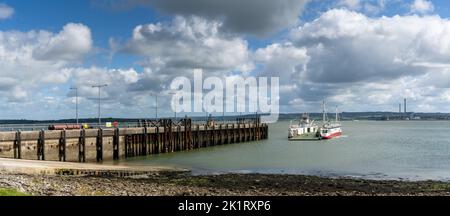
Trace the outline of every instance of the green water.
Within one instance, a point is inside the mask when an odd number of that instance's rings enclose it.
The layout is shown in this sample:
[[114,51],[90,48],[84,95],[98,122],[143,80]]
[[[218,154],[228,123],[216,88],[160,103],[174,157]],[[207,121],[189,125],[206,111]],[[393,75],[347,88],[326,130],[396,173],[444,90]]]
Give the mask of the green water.
[[252,172],[267,173],[307,174],[333,176],[349,176],[376,179],[397,179],[414,180],[429,179],[450,180],[450,122],[446,121],[373,121],[343,122],[343,136],[332,140],[312,141],[287,141],[287,129],[290,122],[284,121],[269,125],[269,140],[254,142],[219,146],[185,152],[170,153],[130,159],[123,162],[132,165],[141,164],[167,165],[192,169],[194,173],[222,173],[227,172],[248,173]]

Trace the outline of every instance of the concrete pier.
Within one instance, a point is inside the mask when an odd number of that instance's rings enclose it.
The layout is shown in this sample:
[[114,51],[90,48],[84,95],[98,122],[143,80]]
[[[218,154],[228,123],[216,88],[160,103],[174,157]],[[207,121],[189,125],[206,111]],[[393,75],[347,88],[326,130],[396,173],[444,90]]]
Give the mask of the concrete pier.
[[190,150],[218,145],[255,141],[268,138],[268,125],[257,119],[251,122],[239,121],[235,123],[217,124],[212,123],[204,124],[192,124],[191,119],[186,118],[174,123],[170,118],[156,121],[142,122],[137,128],[120,128],[60,130],[22,131],[0,132],[0,157],[21,159],[54,161],[89,162],[108,160],[118,160],[123,158]]

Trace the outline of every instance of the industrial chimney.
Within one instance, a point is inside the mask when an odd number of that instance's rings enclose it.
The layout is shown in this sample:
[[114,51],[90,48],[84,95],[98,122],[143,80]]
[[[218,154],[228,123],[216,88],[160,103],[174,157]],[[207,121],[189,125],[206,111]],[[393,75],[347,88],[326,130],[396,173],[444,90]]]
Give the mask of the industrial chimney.
[[404,113],[406,113],[406,105],[407,101],[406,103],[406,97],[404,100]]

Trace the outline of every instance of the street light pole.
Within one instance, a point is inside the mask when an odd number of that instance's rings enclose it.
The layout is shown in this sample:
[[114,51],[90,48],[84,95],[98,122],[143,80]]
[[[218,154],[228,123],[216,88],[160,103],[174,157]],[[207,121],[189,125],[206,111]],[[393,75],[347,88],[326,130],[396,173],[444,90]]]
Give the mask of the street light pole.
[[75,90],[76,98],[76,122],[77,126],[79,124],[78,115],[78,88],[76,87],[72,87],[69,89],[74,90]]
[[158,94],[156,93],[151,93],[151,95],[155,96],[156,105],[155,106],[155,117],[157,120],[158,116]]
[[[177,107],[176,103],[173,104],[175,104],[175,108],[174,115],[176,121],[177,115]],[[171,92],[168,94],[172,95],[176,95],[176,93],[175,92]]]
[[97,85],[91,86],[94,88],[98,88],[98,124],[100,128],[101,125],[101,89],[102,87],[106,87],[107,85],[108,84],[104,84],[102,85]]

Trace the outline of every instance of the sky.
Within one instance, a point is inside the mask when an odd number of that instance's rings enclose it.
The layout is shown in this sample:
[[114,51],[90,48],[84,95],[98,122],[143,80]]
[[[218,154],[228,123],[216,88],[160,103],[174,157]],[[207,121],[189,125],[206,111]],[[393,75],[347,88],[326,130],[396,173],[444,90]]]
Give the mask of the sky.
[[[102,117],[150,118],[155,116],[155,93],[158,97],[159,116],[171,116],[169,88],[170,82],[177,76],[192,76],[194,69],[201,69],[205,76],[232,77],[263,76],[280,78],[280,112],[320,112],[320,104],[323,99],[343,112],[374,111],[398,111],[398,104],[407,98],[409,112],[450,112],[450,4],[443,0],[321,0],[248,0],[244,1],[232,0],[223,1],[213,0],[66,0],[16,1],[0,0],[0,119],[52,119],[75,118],[75,93],[70,87],[78,87],[80,118],[97,117],[97,91],[92,85],[109,84],[102,89]],[[180,113],[179,115],[205,115],[201,113]]]

